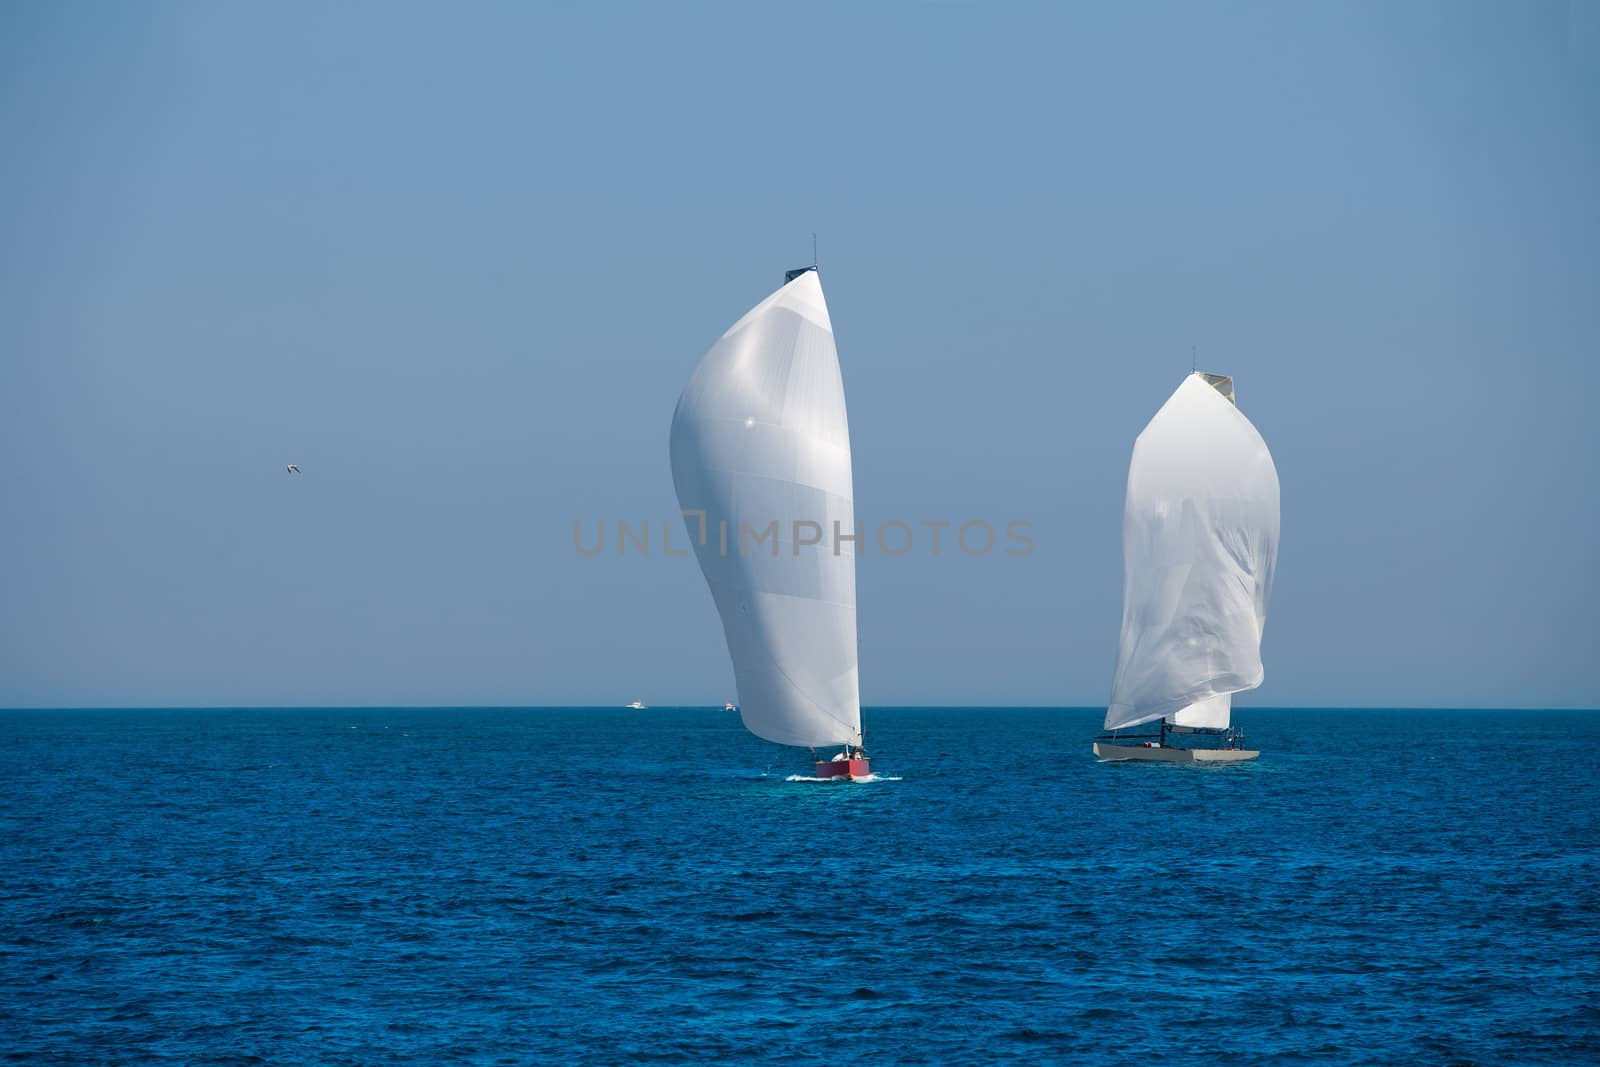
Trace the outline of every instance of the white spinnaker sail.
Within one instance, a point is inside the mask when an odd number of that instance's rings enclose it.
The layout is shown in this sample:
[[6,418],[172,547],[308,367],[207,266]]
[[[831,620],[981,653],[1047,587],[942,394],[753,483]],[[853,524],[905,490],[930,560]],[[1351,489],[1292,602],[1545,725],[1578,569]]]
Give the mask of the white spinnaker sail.
[[852,472],[844,389],[829,316],[817,271],[809,270],[788,282],[735,323],[703,357],[679,399],[671,429],[671,462],[677,495],[686,514],[690,538],[721,617],[733,665],[742,720],[752,734],[780,744],[808,747],[861,743],[855,609],[855,541],[834,539],[854,535]]
[[1233,403],[1197,373],[1189,376],[1137,437],[1129,472],[1124,519],[1124,610],[1118,661],[1105,727],[1113,730],[1173,715],[1182,725],[1227,727],[1232,693],[1257,687],[1263,679],[1260,645],[1275,564],[1279,527],[1279,483],[1271,455],[1258,432]]

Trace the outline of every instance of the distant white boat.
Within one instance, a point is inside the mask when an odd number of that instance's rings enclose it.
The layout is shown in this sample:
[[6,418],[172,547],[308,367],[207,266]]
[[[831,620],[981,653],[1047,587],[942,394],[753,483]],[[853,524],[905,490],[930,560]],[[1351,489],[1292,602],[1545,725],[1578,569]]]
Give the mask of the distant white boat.
[[[816,776],[850,780],[871,774],[863,745],[858,680],[854,541],[834,542],[835,531],[854,532],[852,462],[843,383],[830,317],[815,266],[786,272],[784,284],[737,321],[701,359],[679,398],[671,426],[670,453],[675,489],[697,557],[720,615],[735,675],[741,720],[753,734],[774,743],[811,749]],[[836,755],[818,757],[816,749],[838,750]],[[800,538],[810,530],[818,531],[815,540]]]
[[[1103,760],[1141,760],[1167,762],[1227,762],[1254,759],[1261,753],[1244,748],[1243,734],[1231,726],[1231,694],[1260,686],[1264,677],[1260,646],[1275,565],[1279,530],[1279,481],[1269,450],[1256,429],[1236,407],[1232,378],[1195,372],[1186,379],[1136,439],[1128,477],[1123,531],[1125,576],[1123,624],[1113,690],[1104,725],[1109,734],[1096,739],[1093,752]],[[1172,734],[1211,735],[1216,745],[1171,744]],[[1126,735],[1119,731],[1160,720],[1157,733]]]
[[737,711],[738,709],[736,705],[730,702],[723,704],[723,711]]
[[635,700],[624,706],[629,709],[640,710],[645,710],[646,706],[641,700]]

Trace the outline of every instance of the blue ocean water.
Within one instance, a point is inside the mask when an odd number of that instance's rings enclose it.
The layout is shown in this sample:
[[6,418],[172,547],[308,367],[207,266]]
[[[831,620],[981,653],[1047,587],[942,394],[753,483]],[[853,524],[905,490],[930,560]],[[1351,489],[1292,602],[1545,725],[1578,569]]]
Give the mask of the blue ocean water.
[[1265,756],[1255,764],[1210,768],[1096,763],[1087,749],[1097,710],[887,709],[866,716],[880,782],[828,785],[785,780],[806,763],[743,733],[734,714],[703,709],[0,711],[0,1056],[21,1063],[507,1064],[580,1062],[1201,1063],[1593,1063],[1600,1060],[1599,713],[1244,710],[1237,715]]

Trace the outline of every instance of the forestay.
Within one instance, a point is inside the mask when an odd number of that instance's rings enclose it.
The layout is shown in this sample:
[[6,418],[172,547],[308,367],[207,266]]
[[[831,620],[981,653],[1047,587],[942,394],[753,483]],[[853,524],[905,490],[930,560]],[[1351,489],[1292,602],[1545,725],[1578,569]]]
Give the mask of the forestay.
[[854,526],[851,458],[843,384],[829,316],[817,271],[809,269],[793,278],[734,324],[703,357],[679,399],[671,429],[671,462],[677,495],[696,554],[720,615],[733,665],[743,723],[755,735],[781,744],[809,747],[861,742],[856,636],[855,555]]
[[1249,420],[1200,373],[1190,375],[1137,437],[1129,472],[1124,517],[1124,611],[1117,667],[1105,725],[1110,730],[1171,716],[1182,726],[1227,727],[1232,693],[1257,687],[1264,678],[1260,647],[1275,563],[1279,529],[1279,483],[1269,450]]

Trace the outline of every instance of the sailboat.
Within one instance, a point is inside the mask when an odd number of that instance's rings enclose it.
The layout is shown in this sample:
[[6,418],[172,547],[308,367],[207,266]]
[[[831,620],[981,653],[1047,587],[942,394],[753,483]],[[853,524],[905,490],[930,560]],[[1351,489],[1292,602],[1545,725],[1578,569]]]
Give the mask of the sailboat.
[[[1259,687],[1264,677],[1260,646],[1275,565],[1279,530],[1279,482],[1270,452],[1257,430],[1237,407],[1232,378],[1197,371],[1186,378],[1136,439],[1129,471],[1124,514],[1124,609],[1118,660],[1104,726],[1110,733],[1094,740],[1094,752],[1099,759],[1174,762],[1231,762],[1258,758],[1231,723],[1232,694]],[[1120,731],[1159,721],[1158,731],[1128,735]]]
[[815,777],[853,781],[872,773],[863,745],[858,681],[852,469],[844,390],[831,324],[816,265],[786,272],[784,284],[739,319],[703,356],[679,398],[671,427],[670,454],[675,488],[694,550],[721,619],[735,675],[739,715],[750,733],[777,744],[811,749]]

